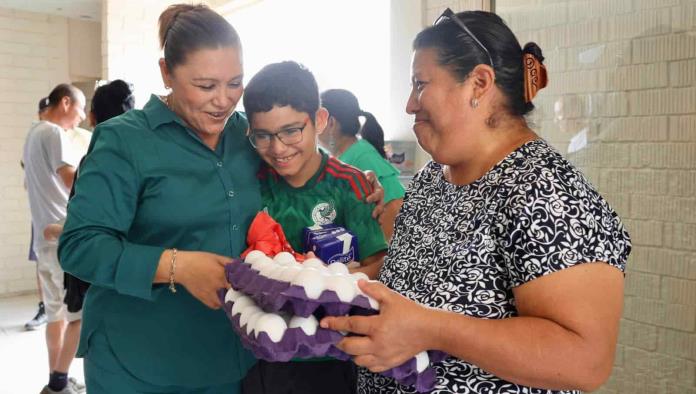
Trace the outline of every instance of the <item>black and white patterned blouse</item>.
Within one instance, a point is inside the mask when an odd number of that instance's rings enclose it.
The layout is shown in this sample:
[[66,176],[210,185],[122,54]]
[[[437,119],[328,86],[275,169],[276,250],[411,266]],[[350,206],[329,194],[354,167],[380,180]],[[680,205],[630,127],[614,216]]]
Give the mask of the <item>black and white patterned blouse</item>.
[[[534,279],[581,263],[603,261],[623,271],[631,248],[630,238],[617,215],[578,170],[543,140],[534,140],[518,148],[477,181],[465,186],[453,185],[444,179],[441,165],[430,161],[413,179],[396,222],[394,236],[379,280],[392,289],[413,300],[425,305],[480,318],[499,319],[517,316],[512,289]],[[547,393],[551,391],[520,386],[500,379],[465,361],[451,357],[436,365],[438,383],[433,393]],[[359,393],[413,393],[415,389],[397,385],[393,380],[360,368]]]

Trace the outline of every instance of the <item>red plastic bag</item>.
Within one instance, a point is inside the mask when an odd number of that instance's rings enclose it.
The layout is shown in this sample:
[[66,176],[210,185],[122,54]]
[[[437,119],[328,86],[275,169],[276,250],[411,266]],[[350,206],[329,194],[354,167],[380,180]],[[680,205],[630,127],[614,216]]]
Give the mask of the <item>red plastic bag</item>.
[[267,256],[272,257],[281,252],[288,252],[294,255],[297,261],[304,261],[305,257],[303,254],[295,252],[288,241],[280,224],[275,221],[272,217],[262,210],[256,216],[252,222],[248,231],[247,238],[247,242],[248,248],[240,255],[243,259],[251,250],[258,250],[266,254]]

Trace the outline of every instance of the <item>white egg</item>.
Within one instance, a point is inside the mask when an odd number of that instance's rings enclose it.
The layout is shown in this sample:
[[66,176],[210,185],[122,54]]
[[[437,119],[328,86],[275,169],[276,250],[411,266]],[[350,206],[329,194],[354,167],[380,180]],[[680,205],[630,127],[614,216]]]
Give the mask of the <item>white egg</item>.
[[241,313],[241,311],[247,307],[255,304],[254,300],[247,296],[240,296],[234,303],[231,310],[231,314],[232,316],[236,316],[237,314]]
[[320,259],[316,258],[308,258],[310,259],[305,260],[303,264],[303,267],[313,268],[317,269],[322,270],[326,269],[326,266]]
[[273,262],[260,266],[259,273],[259,274],[265,277],[270,278],[271,273],[279,267],[277,263]]
[[280,316],[276,314],[271,313],[267,313],[260,317],[256,322],[256,336],[258,337],[259,333],[263,332],[267,333],[272,342],[276,343],[281,340],[287,328],[287,325],[284,319]]
[[252,262],[252,268],[257,271],[260,271],[261,267],[273,263],[273,260],[267,256],[261,256],[257,258]]
[[289,267],[285,267],[285,269],[282,273],[279,278],[279,280],[289,283],[291,283],[297,274],[303,270],[299,267],[295,266],[287,266]]
[[259,318],[265,314],[263,311],[261,311],[250,315],[247,321],[246,332],[246,334],[250,336],[254,332],[256,331],[256,323]]
[[328,269],[332,274],[337,275],[349,275],[349,271],[347,266],[345,264],[338,262],[328,265]]
[[286,268],[283,266],[277,265],[277,266],[270,268],[267,272],[267,277],[271,279],[278,280],[279,280]]
[[350,302],[355,298],[356,294],[355,286],[353,281],[346,277],[342,276],[331,276],[325,279],[326,289],[332,290],[336,293],[339,299],[344,302]]
[[325,289],[325,278],[319,271],[311,269],[302,269],[293,279],[291,284],[303,287],[308,298],[313,299],[317,299]]
[[355,272],[351,274],[351,275],[356,282],[361,279],[365,280],[369,280],[369,278],[365,273],[361,272]]
[[224,298],[225,303],[230,302],[235,302],[236,300],[244,295],[243,293],[236,290],[232,288],[231,288],[229,289],[228,289],[225,295],[225,300]]
[[277,263],[283,265],[285,265],[294,264],[296,261],[294,257],[291,253],[287,252],[280,252],[272,259]]
[[312,315],[307,317],[293,316],[290,320],[289,324],[289,328],[295,328],[299,327],[306,335],[311,336],[315,334],[317,330],[318,324],[318,320]]
[[422,372],[427,368],[429,364],[429,360],[428,353],[425,351],[419,353],[415,356],[416,360],[416,369],[418,373]]
[[243,309],[240,314],[239,321],[239,325],[240,327],[244,327],[248,322],[249,318],[254,314],[260,312],[263,310],[256,305],[250,305]]
[[[353,282],[355,290],[356,290],[356,294],[359,294],[365,296],[368,300],[370,307],[376,310],[379,310],[379,304],[375,299],[368,295],[363,292],[360,288],[357,281],[356,281],[354,282]],[[373,282],[377,282],[375,281],[370,281]]]
[[258,259],[262,257],[266,257],[266,255],[262,252],[258,250],[251,250],[246,256],[244,260],[245,263],[251,264]]

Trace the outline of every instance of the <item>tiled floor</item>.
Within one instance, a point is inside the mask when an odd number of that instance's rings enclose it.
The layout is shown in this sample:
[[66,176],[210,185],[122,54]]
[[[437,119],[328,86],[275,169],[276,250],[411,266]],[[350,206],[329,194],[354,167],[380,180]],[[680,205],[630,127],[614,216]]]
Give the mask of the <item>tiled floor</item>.
[[[0,298],[0,377],[0,394],[38,394],[47,382],[48,376],[48,364],[44,333],[44,326],[37,330],[29,332],[24,330],[24,323],[33,317],[36,312],[38,299],[37,295],[25,295],[7,298]],[[71,367],[70,375],[76,377],[80,382],[84,382],[82,360],[76,358]]]

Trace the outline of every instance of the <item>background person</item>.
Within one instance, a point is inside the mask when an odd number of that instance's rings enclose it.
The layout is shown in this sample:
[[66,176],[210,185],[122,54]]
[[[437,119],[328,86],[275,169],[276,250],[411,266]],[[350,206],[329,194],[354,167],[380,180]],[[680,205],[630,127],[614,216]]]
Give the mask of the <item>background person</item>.
[[533,108],[534,93],[545,85],[542,50],[530,43],[523,48],[498,15],[480,11],[455,14],[447,10],[434,25],[416,35],[412,65],[412,89],[406,109],[414,118],[414,131],[419,143],[433,158],[414,178],[395,226],[395,233],[378,279],[385,284],[361,282],[361,288],[381,303],[378,316],[326,318],[321,325],[366,335],[347,337],[339,344],[361,367],[358,381],[360,393],[402,393],[411,391],[375,373],[396,366],[421,351],[435,348],[452,356],[436,366],[436,393],[477,392],[536,393],[590,391],[597,389],[611,373],[622,307],[625,265],[632,244],[618,216],[579,171],[529,128],[524,117]]
[[60,84],[53,89],[48,97],[48,108],[45,115],[44,121],[34,124],[27,135],[23,156],[26,182],[32,219],[34,239],[33,248],[37,255],[37,265],[47,317],[46,337],[49,359],[49,382],[42,390],[41,394],[60,393],[68,394],[81,391],[85,388],[67,375],[74,356],[78,341],[81,323],[81,314],[67,312],[63,302],[64,295],[63,272],[58,261],[56,241],[44,238],[43,229],[49,224],[62,221],[65,217],[69,191],[72,185],[75,171],[80,158],[79,149],[72,146],[68,131],[78,125],[84,118],[85,97],[80,90],[70,84]]
[[[35,330],[39,327],[47,322],[40,281],[38,269],[38,264],[36,270],[36,280],[39,297],[38,310],[34,317],[24,325],[25,330],[30,331]],[[48,97],[45,97],[39,100],[37,113],[38,119],[35,123],[43,121],[48,107]],[[34,238],[33,227],[32,225],[28,256],[28,260],[34,262],[36,265],[37,258],[33,248]],[[24,168],[24,162],[20,160],[20,164],[23,170]],[[26,190],[26,180],[24,185]]]
[[[395,218],[402,204],[405,191],[398,178],[399,172],[392,164],[387,161],[384,149],[384,134],[382,128],[375,118],[371,113],[361,110],[357,98],[349,91],[342,89],[333,89],[322,92],[321,97],[322,106],[328,110],[329,116],[327,127],[319,137],[321,144],[340,160],[361,169],[374,171],[385,190],[384,202],[385,210],[380,217],[380,224],[387,240],[391,239]],[[360,122],[360,117],[364,118],[364,124]]]
[[[118,79],[103,85],[99,86],[95,91],[92,98],[90,111],[88,115],[90,124],[93,128],[98,124],[133,109],[135,104],[134,97],[129,84],[122,80]],[[89,287],[89,283],[85,282],[66,272],[64,276],[66,294],[64,300],[69,312],[79,312],[82,308],[86,292]],[[49,224],[44,230],[44,235],[46,239],[56,240],[63,231],[63,223]],[[73,187],[70,192],[70,197],[74,196],[74,182]],[[78,170],[75,175],[75,181],[79,173],[79,165]]]

